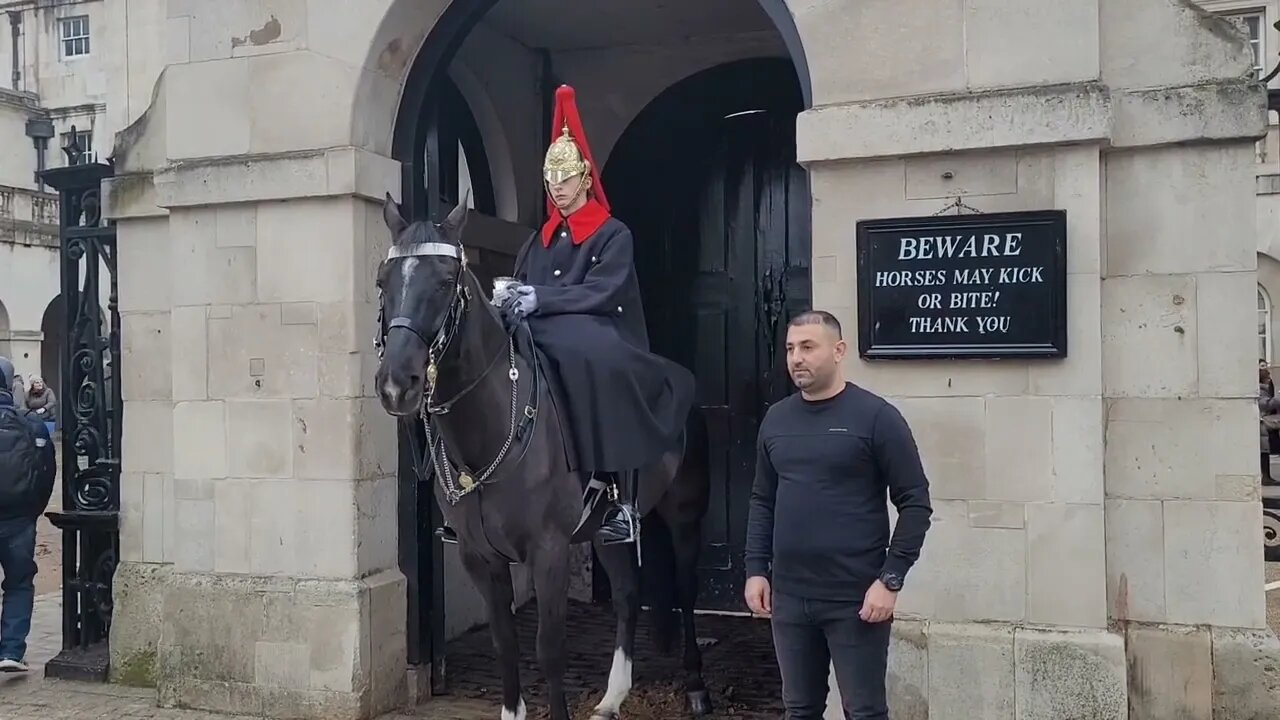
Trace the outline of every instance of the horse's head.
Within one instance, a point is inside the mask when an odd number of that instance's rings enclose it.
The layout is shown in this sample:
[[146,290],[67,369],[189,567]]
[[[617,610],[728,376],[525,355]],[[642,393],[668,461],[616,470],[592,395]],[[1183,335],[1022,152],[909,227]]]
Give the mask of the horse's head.
[[383,216],[394,240],[386,259],[379,268],[377,282],[381,298],[379,337],[380,347],[380,364],[375,378],[378,395],[385,410],[392,415],[405,416],[418,412],[423,402],[429,366],[438,361],[458,328],[467,298],[465,262],[461,238],[467,215],[466,200],[459,204],[442,224],[418,221],[410,223],[403,218],[399,207],[388,194],[384,202]]

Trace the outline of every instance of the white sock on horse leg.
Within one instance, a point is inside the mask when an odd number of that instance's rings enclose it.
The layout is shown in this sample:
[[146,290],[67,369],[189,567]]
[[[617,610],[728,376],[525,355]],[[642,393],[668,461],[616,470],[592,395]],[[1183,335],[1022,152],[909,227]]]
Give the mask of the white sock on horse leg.
[[616,648],[610,673],[606,692],[601,702],[597,706],[595,710],[608,712],[617,715],[623,702],[627,697],[632,686],[632,659],[626,654],[622,648]]
[[503,708],[500,716],[501,720],[526,720],[526,704],[521,696],[514,711]]

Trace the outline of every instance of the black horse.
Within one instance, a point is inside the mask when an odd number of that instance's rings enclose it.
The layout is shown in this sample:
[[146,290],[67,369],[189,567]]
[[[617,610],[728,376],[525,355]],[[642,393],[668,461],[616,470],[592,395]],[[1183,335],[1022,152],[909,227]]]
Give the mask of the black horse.
[[[510,564],[531,566],[539,618],[536,653],[546,678],[551,720],[569,720],[564,687],[570,538],[583,510],[583,485],[568,465],[567,429],[556,404],[556,380],[544,372],[526,324],[505,322],[470,271],[461,238],[467,214],[464,200],[442,224],[406,221],[389,194],[384,202],[384,218],[394,242],[378,273],[381,307],[377,342],[381,362],[375,379],[383,409],[407,423],[425,422],[426,448],[414,448],[420,476],[434,475],[434,492],[448,524],[457,531],[462,564],[484,596],[503,683],[502,718],[523,720],[527,714],[521,692]],[[696,564],[701,543],[701,523],[710,501],[707,464],[701,452],[671,452],[641,474],[637,501],[647,529],[666,527],[673,549],[666,603],[654,608],[657,644],[664,652],[672,647],[677,608],[682,619],[686,696],[691,713],[702,716],[712,707],[703,679],[693,611],[697,592]],[[640,599],[639,575],[632,545],[595,546],[611,584],[618,625],[615,652],[606,692],[592,717],[614,719],[632,686],[632,661]],[[692,412],[685,433],[686,449],[706,448],[704,427]]]

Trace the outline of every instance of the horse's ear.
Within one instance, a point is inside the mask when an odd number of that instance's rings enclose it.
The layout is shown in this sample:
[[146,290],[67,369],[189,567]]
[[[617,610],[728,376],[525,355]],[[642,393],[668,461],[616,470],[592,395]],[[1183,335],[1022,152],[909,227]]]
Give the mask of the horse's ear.
[[465,193],[459,204],[450,212],[442,226],[446,231],[449,237],[459,244],[461,244],[461,236],[468,217],[468,207],[470,195],[470,189],[468,188]]
[[400,235],[408,226],[408,224],[403,217],[400,206],[396,203],[388,192],[385,196],[383,210],[383,218],[392,235],[393,239],[398,239]]

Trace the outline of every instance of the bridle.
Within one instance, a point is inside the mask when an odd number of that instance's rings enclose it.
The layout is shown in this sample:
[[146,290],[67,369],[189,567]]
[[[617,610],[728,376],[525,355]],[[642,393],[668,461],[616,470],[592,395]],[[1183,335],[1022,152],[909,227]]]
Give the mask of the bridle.
[[[508,376],[511,383],[511,402],[509,431],[506,439],[493,461],[476,473],[464,464],[450,462],[442,434],[432,429],[439,417],[448,413],[455,404],[478,386],[505,354],[499,350],[476,377],[445,402],[434,403],[440,363],[453,346],[474,299],[467,281],[475,277],[468,265],[465,249],[460,245],[437,242],[419,242],[404,245],[392,244],[384,263],[406,258],[453,258],[459,262],[449,305],[439,330],[429,339],[413,318],[400,315],[386,321],[384,292],[379,286],[379,309],[374,344],[380,363],[384,358],[386,338],[391,329],[400,328],[413,333],[428,347],[428,363],[425,369],[424,391],[417,415],[423,423],[427,442],[425,449],[417,447],[416,433],[409,432],[419,480],[426,480],[426,463],[428,454],[442,489],[451,505],[455,505],[465,496],[484,485],[506,458],[513,444],[523,439],[536,419],[540,387],[536,361],[531,377],[528,398],[522,413],[518,402],[520,373],[516,363],[515,333],[522,325],[528,333],[527,325],[511,323],[505,348],[509,366]],[[529,448],[526,442],[520,456]]]

